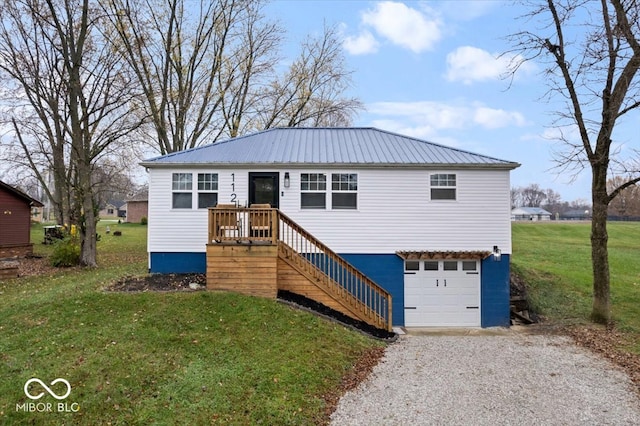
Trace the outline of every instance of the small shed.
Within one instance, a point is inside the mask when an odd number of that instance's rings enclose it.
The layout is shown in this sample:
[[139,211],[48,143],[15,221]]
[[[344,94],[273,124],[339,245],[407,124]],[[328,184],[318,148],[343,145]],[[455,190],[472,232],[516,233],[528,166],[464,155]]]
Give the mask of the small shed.
[[0,258],[21,257],[27,256],[33,254],[33,245],[30,241],[30,231],[32,207],[43,207],[42,203],[32,198],[18,189],[0,181]]
[[518,207],[520,208],[513,209],[511,213],[512,217],[512,220],[521,221],[547,221],[551,220],[551,216],[552,214],[544,209],[537,207]]

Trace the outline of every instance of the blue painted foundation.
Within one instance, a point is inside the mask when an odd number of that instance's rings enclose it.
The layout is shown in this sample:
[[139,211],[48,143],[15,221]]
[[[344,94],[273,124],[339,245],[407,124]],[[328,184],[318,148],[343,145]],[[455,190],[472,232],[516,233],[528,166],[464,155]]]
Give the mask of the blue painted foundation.
[[397,326],[404,325],[404,262],[400,257],[395,254],[339,254],[346,260],[386,290],[392,294],[392,325]]
[[500,261],[494,261],[492,255],[482,261],[481,270],[481,327],[486,327],[503,326],[508,327],[510,324],[510,255],[502,255]]
[[[509,300],[510,296],[509,276],[510,272],[510,255],[503,255],[498,263],[490,256],[481,263],[481,327],[510,326]],[[394,326],[404,326],[404,261],[395,254],[340,254],[346,260],[382,287],[391,293],[393,299],[392,306],[392,322]],[[150,253],[150,273],[206,273],[206,253],[186,253],[165,252],[161,253]],[[310,259],[313,263],[322,262],[317,258]]]
[[181,252],[155,252],[150,254],[150,272],[162,274],[175,273],[206,273],[206,253]]

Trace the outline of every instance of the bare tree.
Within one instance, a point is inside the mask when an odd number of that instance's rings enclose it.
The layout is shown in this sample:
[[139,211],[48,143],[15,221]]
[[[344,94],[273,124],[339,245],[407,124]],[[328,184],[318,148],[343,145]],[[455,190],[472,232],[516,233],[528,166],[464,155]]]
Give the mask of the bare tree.
[[357,99],[342,96],[351,83],[335,28],[327,28],[319,38],[310,38],[304,43],[299,57],[284,74],[278,75],[279,52],[284,32],[279,25],[266,19],[263,14],[264,0],[224,0],[189,2],[184,0],[148,1],[111,0],[102,4],[116,30],[113,42],[125,55],[144,93],[142,108],[149,117],[156,136],[154,145],[161,154],[192,148],[204,143],[212,143],[224,137],[234,137],[252,131],[276,127],[348,125],[356,111],[363,107]]
[[273,81],[265,91],[263,104],[259,116],[259,127],[263,129],[275,127],[291,127],[306,126],[310,127],[331,126],[348,126],[356,112],[362,108],[361,102],[354,98],[344,97],[344,93],[351,85],[351,72],[345,67],[341,44],[338,40],[336,28],[326,27],[322,35],[316,38],[309,37],[303,44],[301,53],[297,60],[293,62],[287,73],[277,80]]
[[[541,28],[512,35],[515,48],[527,60],[538,60],[545,63],[547,80],[550,85],[550,96],[557,95],[566,102],[564,109],[558,112],[557,128],[562,129],[565,124],[577,129],[577,142],[566,135],[561,137],[565,149],[559,151],[557,159],[563,170],[589,168],[592,175],[591,193],[592,200],[591,247],[594,298],[591,316],[594,322],[606,323],[610,322],[610,278],[608,254],[607,213],[609,204],[621,191],[640,181],[640,171],[631,159],[619,156],[614,147],[616,125],[624,118],[637,111],[640,104],[638,73],[640,66],[639,20],[640,4],[635,0],[546,0],[526,3],[531,11],[527,17],[528,23],[541,22]],[[613,188],[607,188],[607,180],[610,173],[629,177]]]
[[545,201],[547,197],[545,190],[541,189],[538,184],[530,184],[528,187],[522,188],[521,192],[521,196],[524,206],[533,207],[540,207]]
[[[43,184],[47,183],[39,166],[48,165],[53,172],[57,195],[63,192],[70,197],[68,219],[79,226],[81,245],[81,265],[95,266],[97,257],[96,238],[97,207],[92,176],[97,161],[140,123],[129,114],[134,86],[130,81],[122,60],[103,37],[105,28],[96,5],[88,0],[22,0],[1,2],[0,45],[0,67],[14,84],[16,92],[25,100],[22,115],[11,117],[15,138],[24,151],[26,160]],[[31,153],[32,147],[36,147],[36,156]],[[43,135],[38,135],[38,130],[44,130]]]
[[[618,193],[616,197],[612,200],[609,206],[609,212],[611,215],[618,216],[622,218],[634,216],[640,216],[640,186],[636,185],[629,186]],[[615,176],[607,181],[607,187],[609,191],[611,191],[618,187],[628,179],[619,176]]]

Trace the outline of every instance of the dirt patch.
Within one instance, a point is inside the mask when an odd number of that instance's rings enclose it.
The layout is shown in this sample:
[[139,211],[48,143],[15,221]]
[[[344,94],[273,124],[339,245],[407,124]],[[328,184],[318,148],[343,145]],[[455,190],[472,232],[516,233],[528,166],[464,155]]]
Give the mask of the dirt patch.
[[627,343],[623,335],[612,328],[608,328],[591,325],[586,326],[578,326],[570,327],[566,329],[567,334],[573,338],[577,345],[587,348],[596,353],[606,358],[616,365],[622,368],[629,376],[635,385],[635,389],[640,396],[640,355],[622,349]]
[[52,266],[49,258],[36,255],[22,258],[8,259],[18,264],[18,278],[22,277],[41,276],[50,276],[62,270],[69,271],[73,271],[78,269],[81,267],[60,268]]
[[329,424],[331,415],[336,409],[337,405],[344,394],[349,391],[356,388],[359,384],[366,380],[371,373],[373,369],[380,361],[384,355],[386,347],[374,347],[366,351],[356,362],[351,370],[346,373],[339,386],[323,396],[325,403],[325,418],[320,424]]
[[126,277],[112,284],[105,289],[108,291],[131,292],[139,292],[156,291],[160,292],[177,291],[194,291],[201,290],[206,288],[206,276],[203,274],[151,274],[146,276],[136,277]]

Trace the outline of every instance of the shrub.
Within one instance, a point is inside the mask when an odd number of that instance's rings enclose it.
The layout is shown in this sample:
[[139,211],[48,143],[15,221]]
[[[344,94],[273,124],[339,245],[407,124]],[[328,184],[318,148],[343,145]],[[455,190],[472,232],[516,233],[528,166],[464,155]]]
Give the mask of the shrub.
[[69,267],[78,265],[80,261],[80,247],[76,238],[66,238],[55,243],[51,257],[50,257],[52,265],[56,267]]
[[142,225],[146,225],[148,224],[148,220],[146,216],[143,216],[140,221],[141,226]]

